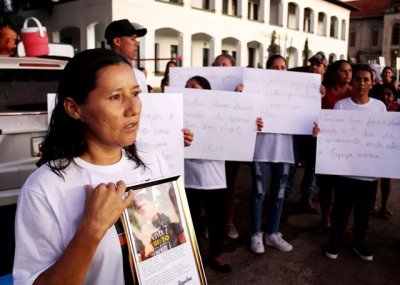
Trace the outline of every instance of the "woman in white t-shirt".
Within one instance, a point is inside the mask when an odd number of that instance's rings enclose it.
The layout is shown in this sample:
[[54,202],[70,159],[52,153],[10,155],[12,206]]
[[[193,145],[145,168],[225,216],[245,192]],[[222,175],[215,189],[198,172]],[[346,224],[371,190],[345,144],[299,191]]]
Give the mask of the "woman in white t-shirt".
[[51,118],[48,134],[42,148],[42,156],[39,162],[40,167],[27,180],[21,190],[17,205],[15,232],[16,247],[13,272],[14,284],[63,284],[67,282],[71,284],[131,284],[133,280],[130,270],[124,270],[124,264],[129,268],[129,263],[124,263],[124,245],[120,243],[115,225],[124,210],[133,200],[132,192],[125,196],[126,185],[168,175],[167,165],[162,158],[150,149],[135,143],[140,119],[141,103],[139,96],[140,89],[129,63],[126,58],[112,51],[103,49],[94,49],[81,52],[71,59],[63,71],[57,92],[58,100]]
[[[221,258],[223,241],[225,236],[225,231],[224,226],[226,222],[226,190],[225,161],[193,159],[185,159],[185,188],[192,219],[198,241],[200,241],[200,236],[203,230],[201,227],[201,215],[203,208],[205,213],[209,239],[209,251],[204,263],[215,270],[223,273],[227,273],[231,272],[231,267]],[[187,81],[185,88],[202,89],[211,90],[211,86],[206,78],[199,76],[194,76]]]
[[[293,144],[293,136],[285,134],[274,134],[258,133],[257,136],[252,168],[253,184],[253,189],[251,205],[251,251],[258,254],[265,253],[264,244],[286,252],[290,251],[294,248],[282,238],[282,234],[279,231],[280,220],[283,206],[285,190],[289,172],[289,166],[294,163]],[[267,62],[267,69],[282,70],[287,70],[287,64],[285,59],[279,55],[272,55]],[[265,235],[261,229],[263,206],[268,185],[270,185],[270,199],[268,207],[268,219]]]

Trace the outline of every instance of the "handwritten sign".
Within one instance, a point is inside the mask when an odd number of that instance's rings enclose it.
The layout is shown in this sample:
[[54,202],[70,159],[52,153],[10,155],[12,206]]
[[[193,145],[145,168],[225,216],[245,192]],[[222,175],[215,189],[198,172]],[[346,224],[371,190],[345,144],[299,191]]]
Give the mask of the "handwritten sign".
[[246,161],[252,161],[254,152],[256,133],[256,125],[258,96],[241,93],[223,91],[176,88],[167,87],[165,91],[183,93],[184,111],[184,125],[192,131],[195,137],[191,147],[185,149],[185,158],[198,159],[223,160]]
[[316,74],[284,71],[252,69],[244,69],[243,76],[243,81],[244,89],[247,93],[264,95],[263,101],[260,105],[262,109],[262,115],[264,122],[263,132],[270,133],[297,134],[311,134],[313,125],[318,119],[321,106],[321,98],[319,90],[321,83],[321,76]]
[[242,83],[243,77],[243,72],[244,68],[240,67],[201,67],[185,68],[175,67],[170,69],[170,87],[175,87],[184,88],[186,83],[191,77],[196,76],[201,76],[207,79],[210,83],[211,89],[215,90],[234,91],[236,86]]
[[142,141],[155,147],[158,152],[160,152],[168,163],[171,174],[177,174],[182,175],[184,172],[184,149],[183,134],[182,130],[183,126],[183,109],[182,94],[165,94],[149,93],[147,94],[141,93],[142,109],[141,118],[137,141]]
[[318,136],[316,167],[316,173],[331,174],[351,176],[400,178],[400,113],[392,112],[385,112],[369,113],[357,111],[341,110],[322,110],[319,125],[321,132]]

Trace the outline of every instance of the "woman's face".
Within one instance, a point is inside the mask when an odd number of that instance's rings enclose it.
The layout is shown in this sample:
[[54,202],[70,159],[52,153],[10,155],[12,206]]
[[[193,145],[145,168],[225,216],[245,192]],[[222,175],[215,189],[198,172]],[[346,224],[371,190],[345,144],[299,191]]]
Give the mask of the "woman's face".
[[203,89],[203,88],[196,80],[192,79],[191,79],[189,80],[188,80],[185,86],[185,88],[198,89]]
[[335,76],[336,80],[336,82],[340,84],[344,84],[344,83],[348,84],[351,82],[352,76],[352,70],[351,66],[347,63],[342,63],[340,67],[337,71]]
[[274,60],[270,68],[270,69],[277,70],[287,70],[286,64],[284,60],[282,58],[278,58]]
[[139,125],[141,109],[141,101],[139,97],[140,90],[131,68],[126,64],[118,64],[106,67],[100,70],[97,75],[96,87],[89,94],[85,103],[77,106],[79,118],[86,126],[86,141],[89,149],[95,147],[105,149],[121,148],[132,144],[135,142]]
[[390,83],[392,82],[393,74],[392,70],[390,69],[386,69],[382,74],[382,79],[383,83]]
[[352,87],[355,94],[361,97],[367,96],[368,97],[370,89],[371,89],[373,85],[372,82],[371,73],[367,71],[362,70],[355,73],[352,83]]
[[383,93],[384,91],[385,104],[387,105],[393,102],[394,102],[395,98],[395,96],[392,91],[388,88],[384,88]]

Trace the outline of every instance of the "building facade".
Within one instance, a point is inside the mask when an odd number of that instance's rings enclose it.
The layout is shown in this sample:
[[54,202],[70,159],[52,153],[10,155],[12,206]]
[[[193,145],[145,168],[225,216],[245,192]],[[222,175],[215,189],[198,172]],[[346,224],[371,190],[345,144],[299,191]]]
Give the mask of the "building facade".
[[[84,0],[70,1],[53,5],[52,16],[41,10],[24,11],[24,17],[33,15],[39,18],[46,27],[51,41],[69,43],[79,50],[105,46],[104,37],[104,29],[111,21],[126,18],[147,28],[148,32],[140,41],[137,65],[146,68],[148,72],[148,82],[155,86],[159,85],[167,60],[179,57],[180,66],[209,66],[217,54],[230,53],[236,60],[238,66],[264,67],[268,55],[268,47],[274,42],[281,54],[287,58],[289,67],[301,66],[304,61],[304,54],[309,56],[321,50],[332,60],[347,58],[349,21],[352,6],[340,1],[325,0]],[[310,49],[305,52],[306,40]]]
[[396,67],[396,58],[400,56],[400,0],[382,0],[378,1],[372,0],[363,0],[361,1],[349,1],[348,3],[358,8],[358,10],[351,13],[349,36],[349,56],[355,61],[365,63],[377,63],[380,56],[384,57],[386,65]]

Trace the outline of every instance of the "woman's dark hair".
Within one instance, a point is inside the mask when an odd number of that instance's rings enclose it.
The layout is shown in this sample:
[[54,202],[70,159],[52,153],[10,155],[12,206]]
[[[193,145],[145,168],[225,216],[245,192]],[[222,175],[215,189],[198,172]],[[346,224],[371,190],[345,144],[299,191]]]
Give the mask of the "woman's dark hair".
[[[399,98],[399,92],[393,84],[389,84],[385,83],[386,84],[383,84],[381,89],[383,93],[384,89],[389,89],[393,94],[395,98],[395,99]],[[383,95],[382,93],[383,97],[384,97],[384,93]]]
[[287,66],[287,60],[282,56],[278,54],[277,54],[270,56],[267,61],[266,64],[266,69],[271,69],[271,68],[273,64],[276,59],[281,59],[285,62],[286,68]]
[[[85,103],[90,92],[95,89],[99,72],[103,68],[113,65],[124,64],[131,66],[129,61],[124,57],[111,50],[101,49],[91,49],[79,53],[72,58],[65,67],[62,73],[57,90],[57,102],[51,117],[47,136],[41,149],[42,156],[37,165],[47,164],[53,172],[62,177],[62,171],[72,162],[74,158],[83,154],[87,149],[85,138],[85,124],[81,121],[73,118],[64,110],[64,102],[67,97],[72,98],[76,104],[80,105]],[[129,158],[135,161],[138,166],[145,166],[138,156],[135,144],[124,147]]]
[[176,66],[177,66],[177,62],[176,62],[172,60],[170,61],[168,61],[165,68],[164,76],[165,78],[168,74],[169,76],[170,69],[170,65],[173,64]]
[[231,66],[235,66],[236,65],[235,60],[232,56],[226,53],[222,54],[221,54],[217,56],[212,64],[212,66],[216,66],[216,62],[221,58],[225,58],[229,60],[231,62]]
[[191,77],[191,78],[187,80],[187,82],[191,80],[193,80],[197,82],[202,88],[207,90],[211,90],[211,86],[208,80],[205,78],[201,76],[195,76]]
[[348,61],[344,60],[336,60],[338,61],[334,61],[332,64],[328,65],[328,67],[324,76],[322,84],[326,87],[333,87],[335,84],[335,80],[334,75],[336,74],[343,64],[348,64],[351,68],[351,64]]

